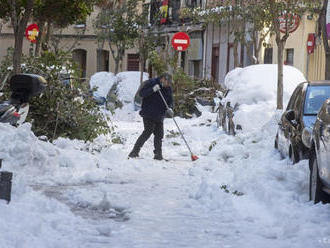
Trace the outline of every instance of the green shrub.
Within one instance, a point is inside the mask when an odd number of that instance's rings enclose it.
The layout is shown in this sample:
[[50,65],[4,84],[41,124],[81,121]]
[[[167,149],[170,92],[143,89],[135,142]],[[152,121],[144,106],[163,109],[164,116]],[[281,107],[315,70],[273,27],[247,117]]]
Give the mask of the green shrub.
[[[78,77],[79,73],[72,61],[70,54],[62,52],[55,54],[51,52],[46,52],[40,57],[23,57],[23,61],[22,72],[38,74],[44,76],[47,81],[47,86],[41,97],[35,97],[30,100],[30,111],[28,115],[27,121],[32,122],[32,129],[37,136],[45,135],[51,140],[61,137],[91,141],[99,135],[108,133],[110,129],[105,118],[99,110],[99,108],[93,100],[90,92],[88,83],[81,81]],[[8,67],[8,61],[4,60],[1,67],[0,72],[4,73]],[[64,83],[63,76],[72,78]]]

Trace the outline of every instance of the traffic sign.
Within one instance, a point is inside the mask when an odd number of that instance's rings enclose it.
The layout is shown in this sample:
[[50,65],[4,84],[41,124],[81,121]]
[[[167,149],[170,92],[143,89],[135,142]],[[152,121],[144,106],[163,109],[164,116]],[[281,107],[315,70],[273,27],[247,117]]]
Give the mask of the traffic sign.
[[308,54],[312,54],[314,52],[315,46],[315,35],[314,33],[310,33],[308,36],[307,45],[307,50]]
[[280,32],[285,33],[288,31],[290,33],[294,33],[292,32],[296,31],[299,26],[300,22],[300,18],[299,16],[294,14],[295,15],[290,14],[286,14],[279,17],[278,18],[280,26]]
[[189,46],[190,44],[190,39],[187,33],[183,32],[177,32],[179,33],[175,33],[173,37],[171,42],[174,49],[181,52],[181,51],[185,51]]
[[26,29],[25,34],[26,37],[30,42],[35,43],[37,42],[37,38],[39,33],[39,28],[37,24],[33,24],[29,25]]

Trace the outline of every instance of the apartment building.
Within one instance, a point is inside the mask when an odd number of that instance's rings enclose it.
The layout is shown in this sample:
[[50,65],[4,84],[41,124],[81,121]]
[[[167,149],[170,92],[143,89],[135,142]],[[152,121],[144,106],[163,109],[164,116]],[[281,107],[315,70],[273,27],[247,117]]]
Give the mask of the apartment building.
[[[97,41],[97,37],[95,32],[94,21],[101,9],[97,7],[95,7],[91,15],[87,18],[86,23],[82,24],[72,25],[67,28],[59,30],[54,30],[54,38],[50,43],[59,49],[68,50],[72,52],[73,59],[77,62],[81,69],[82,73],[81,77],[88,79],[95,73],[101,71],[105,71],[114,72],[115,64],[114,60],[110,53],[109,44],[106,42],[102,43]],[[10,23],[4,23],[0,32],[0,61],[6,56],[8,48],[14,47],[14,38],[13,29]],[[136,49],[127,50],[120,68],[121,71],[139,70],[139,63]],[[24,39],[23,48],[23,53],[27,55],[33,51],[35,45],[26,39]]]
[[[163,46],[167,47],[168,53],[173,56],[174,50],[171,46],[171,40],[174,34],[181,31],[188,33],[191,40],[190,47],[185,51],[180,53],[180,65],[186,73],[196,78],[208,78],[222,84],[226,74],[235,67],[234,62],[234,40],[229,23],[211,23],[207,25],[193,23],[187,18],[181,18],[180,13],[182,8],[208,7],[217,2],[216,0],[147,0],[144,7],[149,9],[149,19],[153,31],[160,33],[163,38]],[[55,31],[55,45],[64,49],[71,49],[74,60],[78,62],[82,71],[82,77],[88,78],[96,72],[101,71],[107,71],[114,72],[115,63],[110,53],[109,43],[98,42],[95,32],[94,21],[96,17],[101,10],[95,6],[94,12],[88,18],[85,24],[71,26],[63,30]],[[307,15],[302,17],[296,31],[292,33],[286,44],[285,51],[285,63],[296,67],[302,71],[309,80],[318,80],[324,78],[325,62],[325,55],[322,43],[316,36],[317,32],[317,17]],[[0,61],[6,54],[8,48],[14,45],[13,30],[7,22],[0,31]],[[259,58],[260,63],[277,63],[277,48],[273,36],[266,39],[267,47],[263,48]],[[131,49],[126,51],[119,71],[139,70],[139,55],[136,49]],[[248,47],[238,44],[237,48],[238,58],[238,66],[247,66],[255,63],[251,59],[252,47]],[[314,33],[314,49],[312,53],[307,52],[307,41]],[[27,55],[34,45],[27,40],[24,40],[23,52]],[[158,17],[160,11],[162,17]]]
[[[161,24],[157,23],[161,31],[168,36],[167,41],[169,43],[173,34],[179,31],[184,31],[188,33],[191,39],[191,45],[187,51],[182,53],[182,58],[181,65],[188,74],[196,77],[212,79],[219,83],[223,83],[226,74],[235,67],[234,62],[234,38],[232,34],[232,24],[227,22],[217,23],[211,23],[206,26],[202,25],[194,25],[188,20],[181,20],[179,14],[181,8],[190,8],[199,7],[203,8],[213,6],[217,4],[217,0],[165,0],[159,1],[155,0],[151,0],[151,17],[153,16],[152,9],[156,10],[160,6],[168,6],[167,11],[166,20],[162,20]],[[312,80],[320,80],[324,79],[325,69],[325,54],[322,42],[317,36],[317,16],[309,15],[301,16],[296,30],[292,33],[287,41],[285,48],[285,64],[294,66],[304,73],[307,79]],[[258,59],[259,63],[277,63],[277,48],[274,37],[269,37],[266,41],[267,46],[263,47]],[[249,48],[238,43],[237,49],[238,57],[238,66],[242,67],[250,65],[255,62],[252,58],[254,53],[252,44]],[[307,44],[311,42],[311,37],[314,37],[313,41],[313,49],[308,51]],[[167,45],[171,48],[170,44]]]
[[[293,66],[299,69],[305,76],[309,80],[324,80],[325,76],[325,53],[322,40],[317,36],[318,32],[318,16],[307,14],[299,18],[299,21],[297,29],[291,33],[286,43],[284,54],[284,64]],[[277,63],[277,47],[274,37],[270,37],[265,41],[269,46],[263,48],[260,59],[261,63]],[[308,45],[313,47],[308,50]]]

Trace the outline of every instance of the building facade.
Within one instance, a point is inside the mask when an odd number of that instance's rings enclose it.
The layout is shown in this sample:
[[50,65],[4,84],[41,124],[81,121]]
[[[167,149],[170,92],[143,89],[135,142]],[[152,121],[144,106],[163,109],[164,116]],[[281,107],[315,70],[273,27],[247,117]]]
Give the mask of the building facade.
[[[170,56],[174,55],[174,50],[171,45],[171,40],[174,34],[181,31],[189,34],[191,42],[190,47],[185,51],[179,53],[179,64],[187,74],[195,78],[204,78],[211,79],[219,83],[224,83],[225,75],[234,68],[234,38],[231,34],[231,23],[211,23],[207,25],[194,23],[189,19],[180,17],[181,8],[192,8],[199,7],[203,9],[217,2],[209,0],[147,0],[144,7],[149,9],[149,21],[154,32],[158,32],[163,38],[163,42]],[[88,78],[96,72],[101,71],[115,72],[115,63],[110,51],[109,44],[98,42],[95,32],[94,21],[101,8],[95,7],[94,11],[88,18],[85,24],[79,25],[73,25],[63,30],[57,30],[55,34],[56,40],[54,45],[61,49],[72,50],[73,59],[78,63],[82,71],[81,77]],[[294,66],[304,73],[309,80],[319,80],[324,79],[325,71],[325,54],[321,40],[315,38],[313,50],[310,54],[307,50],[307,43],[309,38],[313,33],[316,38],[317,30],[317,20],[315,16],[306,15],[301,18],[299,26],[295,32],[291,34],[286,43],[284,58],[286,64]],[[14,46],[13,30],[7,22],[0,31],[0,62],[7,53],[7,49]],[[267,46],[262,49],[258,59],[260,63],[277,63],[277,48],[274,37],[269,37],[266,41]],[[126,50],[121,66],[120,71],[139,70],[139,55],[137,49]],[[238,44],[237,48],[238,66],[244,67],[255,63],[251,59],[251,51],[253,54],[253,48]],[[25,38],[22,51],[27,54],[32,50],[34,45]]]
[[[109,44],[106,41],[104,44],[97,41],[97,37],[95,33],[94,21],[101,9],[95,6],[93,13],[87,18],[86,23],[77,25],[72,25],[67,28],[59,30],[54,30],[54,40],[49,41],[55,48],[72,51],[72,56],[79,66],[82,72],[81,78],[89,79],[95,72],[104,71],[114,72],[115,64],[114,60],[110,52]],[[3,23],[0,35],[0,63],[7,54],[9,48],[14,46],[14,38],[13,29],[10,23]],[[126,52],[120,68],[121,71],[134,70],[138,70],[139,64],[138,60],[136,58],[138,53],[136,49],[128,49]],[[26,39],[24,39],[23,46],[23,53],[27,55],[33,52],[35,44],[32,43]]]
[[[312,15],[305,15],[300,18],[299,27],[292,33],[290,35],[286,43],[284,54],[284,64],[293,66],[297,68],[305,75],[306,79],[313,81],[314,80],[324,80],[325,76],[325,53],[322,40],[317,37],[318,32],[317,17]],[[277,64],[277,47],[274,37],[269,37],[266,41],[268,46],[263,48],[259,60],[263,63],[270,63]],[[308,45],[313,46],[308,52]]]

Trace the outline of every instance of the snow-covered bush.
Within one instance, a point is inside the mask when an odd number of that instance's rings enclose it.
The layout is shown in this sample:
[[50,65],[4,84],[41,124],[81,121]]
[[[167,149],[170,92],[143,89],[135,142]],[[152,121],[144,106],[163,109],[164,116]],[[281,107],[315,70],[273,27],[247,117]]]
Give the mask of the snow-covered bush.
[[[100,134],[108,133],[109,129],[106,121],[104,117],[90,95],[88,85],[78,79],[78,71],[73,63],[69,54],[60,52],[56,54],[48,52],[39,57],[23,57],[24,66],[21,72],[38,74],[44,76],[47,81],[47,86],[41,97],[35,97],[30,100],[30,110],[27,120],[32,123],[32,129],[37,136],[45,135],[50,139],[54,139],[58,137],[66,137],[74,139],[79,139],[87,141],[92,140]],[[69,75],[70,79],[63,81],[62,75]],[[5,60],[2,65],[7,65]]]

